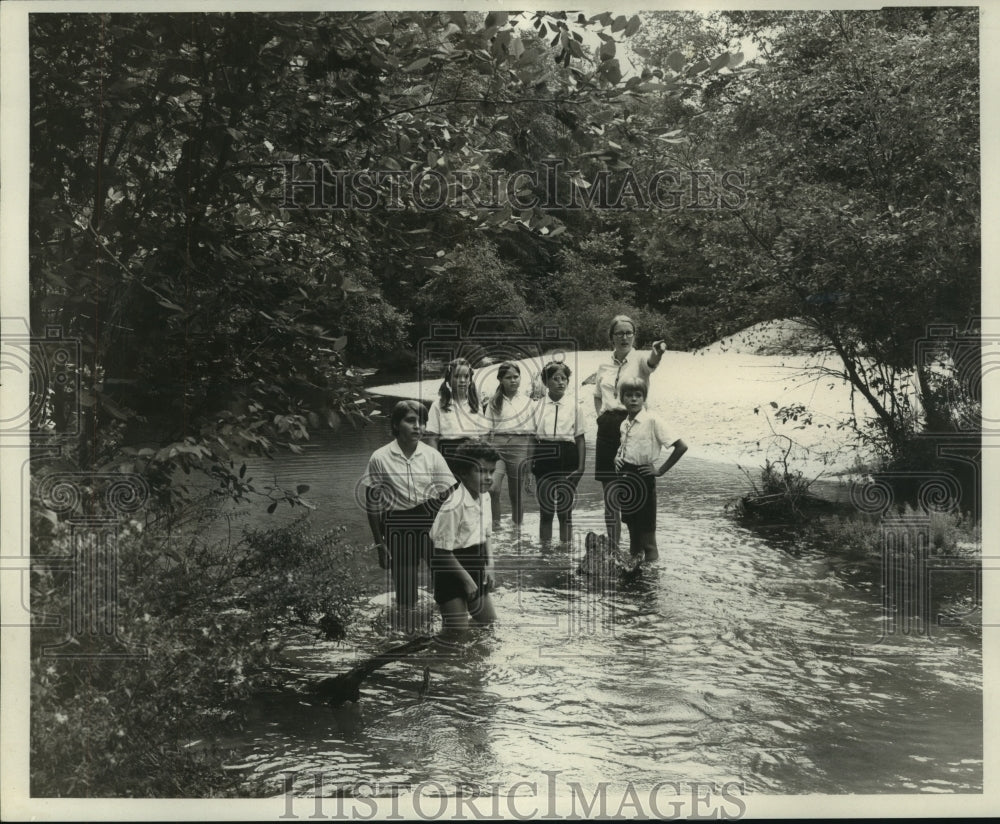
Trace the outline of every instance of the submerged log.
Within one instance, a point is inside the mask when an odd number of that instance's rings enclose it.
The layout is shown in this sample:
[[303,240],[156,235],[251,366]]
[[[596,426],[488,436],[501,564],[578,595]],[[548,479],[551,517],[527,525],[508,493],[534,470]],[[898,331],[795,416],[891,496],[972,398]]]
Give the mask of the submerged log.
[[[315,693],[333,706],[339,706],[348,701],[356,702],[360,700],[360,687],[365,678],[381,667],[429,647],[436,636],[432,635],[420,635],[401,645],[393,647],[365,660],[344,673],[322,679],[314,688]],[[425,670],[425,682],[428,675]]]

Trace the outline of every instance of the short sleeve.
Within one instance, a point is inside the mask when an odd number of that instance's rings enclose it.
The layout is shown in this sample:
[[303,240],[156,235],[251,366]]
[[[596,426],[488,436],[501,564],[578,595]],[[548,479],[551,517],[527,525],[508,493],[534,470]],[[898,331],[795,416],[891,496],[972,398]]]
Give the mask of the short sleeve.
[[430,538],[436,549],[451,551],[460,547],[456,546],[462,508],[460,494],[453,494],[445,503],[436,515],[429,534]]
[[430,434],[441,435],[441,414],[439,401],[434,401],[430,407],[427,418],[426,431]]
[[359,485],[364,489],[364,495],[358,499],[365,509],[370,511],[391,509],[397,493],[391,481],[391,477],[386,471],[379,454],[375,454],[370,458]]
[[383,481],[383,473],[381,470],[377,456],[373,455],[368,462],[364,473],[361,479],[361,484],[366,487],[371,487],[381,485]]
[[678,440],[672,433],[666,423],[659,418],[654,418],[654,431],[661,446],[669,446]]
[[431,482],[442,487],[441,492],[443,493],[445,489],[455,486],[457,481],[440,452],[429,447],[427,448],[430,455]]

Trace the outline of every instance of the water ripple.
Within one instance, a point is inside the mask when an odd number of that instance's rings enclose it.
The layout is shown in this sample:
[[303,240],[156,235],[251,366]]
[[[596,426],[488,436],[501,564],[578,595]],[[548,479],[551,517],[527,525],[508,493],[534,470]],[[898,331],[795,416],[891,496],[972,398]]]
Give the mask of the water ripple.
[[[284,771],[322,770],[327,788],[361,779],[395,784],[433,779],[448,787],[543,779],[541,770],[558,770],[564,782],[742,781],[750,791],[782,793],[978,792],[982,789],[982,661],[979,643],[957,635],[925,637],[887,633],[878,598],[849,580],[825,548],[770,538],[740,527],[722,514],[722,504],[741,484],[734,469],[687,459],[673,470],[656,529],[662,559],[631,585],[596,592],[572,572],[582,547],[546,548],[536,543],[537,515],[528,514],[520,542],[507,524],[498,543],[498,625],[457,655],[422,655],[418,661],[395,663],[374,673],[365,684],[360,708],[336,712],[325,706],[307,708],[289,696],[263,698],[248,727],[244,767],[278,784]],[[290,690],[347,667],[358,650],[379,648],[386,640],[370,632],[342,648],[301,637],[288,650],[287,674]],[[582,489],[577,529],[601,529],[600,493],[591,480]],[[313,792],[310,778],[296,778],[295,792]],[[430,689],[419,694],[424,665],[430,669]]]

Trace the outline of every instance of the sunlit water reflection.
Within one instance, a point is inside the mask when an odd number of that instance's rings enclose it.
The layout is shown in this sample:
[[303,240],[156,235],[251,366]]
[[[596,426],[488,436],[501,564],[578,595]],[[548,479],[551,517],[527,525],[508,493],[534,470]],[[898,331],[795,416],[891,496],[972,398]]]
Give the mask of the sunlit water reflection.
[[[495,544],[500,584],[495,596],[499,622],[458,650],[437,649],[379,669],[362,685],[362,703],[337,709],[308,700],[303,688],[396,641],[377,631],[384,599],[376,598],[347,644],[332,644],[307,635],[293,637],[286,653],[288,690],[257,700],[238,739],[248,784],[264,782],[279,793],[290,776],[295,794],[351,794],[362,781],[385,786],[433,780],[448,788],[546,780],[543,771],[558,771],[559,782],[651,784],[662,781],[742,782],[748,792],[781,793],[979,792],[982,787],[982,661],[978,639],[946,626],[927,634],[883,636],[883,617],[876,586],[862,587],[839,571],[835,548],[748,530],[727,517],[722,508],[745,488],[736,468],[688,456],[661,483],[657,534],[662,558],[637,581],[612,591],[592,592],[573,571],[586,530],[601,531],[600,490],[591,478],[584,482],[575,515],[577,542],[572,548],[543,548],[537,544],[538,514],[529,510],[520,542],[506,519]],[[367,429],[351,439],[317,443],[311,451],[276,464],[278,481],[311,483],[310,498],[324,505],[312,515],[317,528],[340,522],[367,541],[365,518],[353,502],[353,486],[369,453],[387,439],[385,431]],[[380,588],[383,584],[374,567],[362,572]],[[425,666],[430,670],[429,690],[421,696]]]

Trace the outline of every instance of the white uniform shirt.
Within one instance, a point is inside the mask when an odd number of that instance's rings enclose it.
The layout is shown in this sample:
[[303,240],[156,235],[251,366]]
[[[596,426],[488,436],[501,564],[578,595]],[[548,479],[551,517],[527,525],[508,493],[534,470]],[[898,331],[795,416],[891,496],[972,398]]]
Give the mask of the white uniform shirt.
[[432,498],[436,498],[455,485],[456,480],[439,452],[419,441],[413,454],[407,459],[395,440],[376,450],[370,458],[361,482],[363,486],[381,491],[380,505],[383,510],[397,511],[413,508]]
[[621,425],[621,443],[617,455],[627,463],[641,465],[655,462],[660,455],[663,447],[672,445],[678,439],[669,432],[666,424],[643,408],[632,420],[626,418]]
[[584,427],[578,404],[574,393],[567,392],[558,402],[554,401],[547,395],[536,404],[534,434],[539,439],[551,440],[574,441],[577,436],[584,433]]
[[494,411],[492,397],[488,403],[484,414],[494,434],[500,435],[521,434],[534,434],[534,409],[536,402],[526,395],[522,394],[517,394],[512,398],[503,397],[499,414]]
[[436,549],[451,551],[487,542],[492,530],[492,512],[490,494],[482,493],[475,498],[464,485],[460,484],[438,512],[430,531],[430,537]]
[[428,412],[428,418],[426,428],[427,433],[446,439],[450,439],[474,437],[481,437],[488,433],[488,422],[478,411],[474,412],[470,410],[467,402],[460,402],[453,399],[448,410],[444,412],[439,399],[433,402]]
[[623,410],[624,406],[617,396],[618,387],[621,382],[627,379],[642,378],[648,382],[653,369],[649,365],[650,352],[646,351],[631,350],[622,361],[616,361],[612,352],[599,364],[595,381],[594,396],[602,399],[601,411]]

